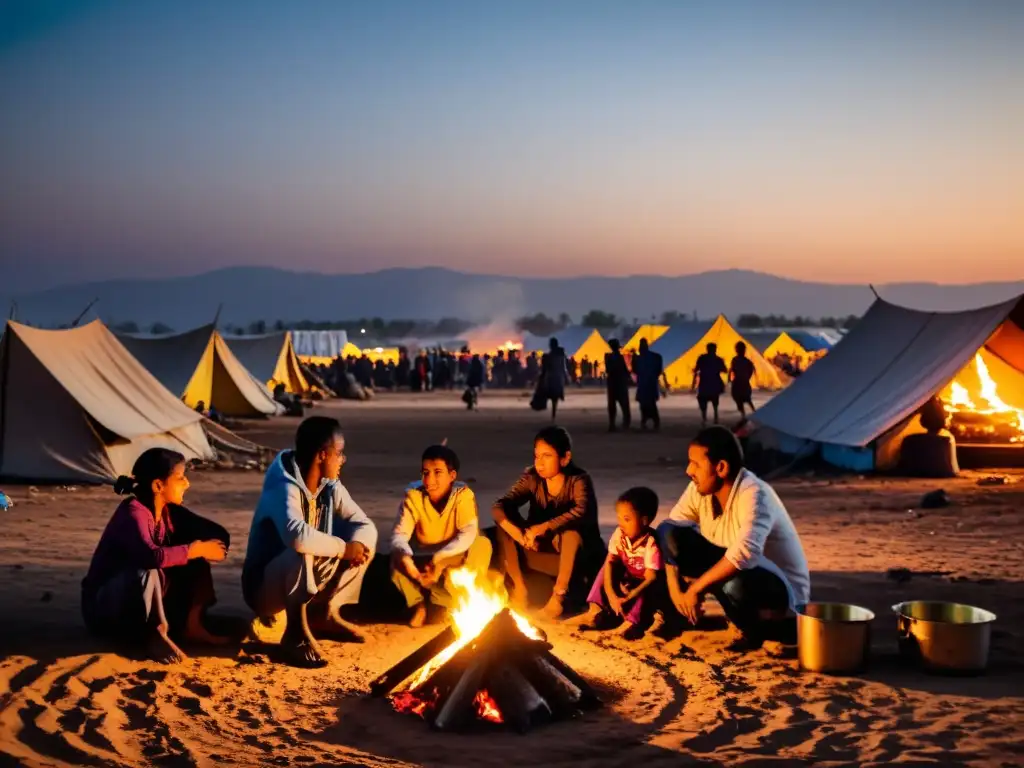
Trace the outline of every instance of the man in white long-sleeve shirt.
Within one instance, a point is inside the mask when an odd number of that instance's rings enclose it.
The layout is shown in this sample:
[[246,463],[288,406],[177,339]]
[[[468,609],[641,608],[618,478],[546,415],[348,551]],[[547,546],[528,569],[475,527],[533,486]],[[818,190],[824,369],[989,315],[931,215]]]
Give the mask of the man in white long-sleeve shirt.
[[408,488],[394,526],[391,542],[392,581],[403,595],[410,610],[410,626],[421,627],[427,618],[426,595],[434,605],[446,609],[451,607],[450,571],[463,566],[480,577],[486,573],[492,556],[491,542],[487,537],[479,535],[478,510],[474,493],[467,485],[456,481],[460,461],[453,450],[445,445],[432,445],[425,450],[421,459],[421,481]]
[[796,626],[791,609],[810,600],[810,579],[805,555],[793,522],[774,489],[743,466],[743,451],[736,437],[725,427],[715,426],[702,430],[689,445],[687,475],[692,480],[658,531],[667,565],[666,572],[671,600],[683,618],[694,624],[700,618],[703,597],[710,592],[717,598],[730,621],[741,631],[743,638],[738,647],[758,647],[767,639],[793,641]]
[[377,545],[377,529],[338,479],[344,460],[345,441],[338,420],[317,415],[303,421],[296,432],[295,449],[282,452],[268,469],[251,526],[242,577],[243,596],[257,616],[254,626],[255,635],[287,618],[280,649],[288,662],[300,666],[322,666],[326,661],[313,633],[349,642],[363,642],[362,636],[340,618],[340,607],[357,601],[365,573]]

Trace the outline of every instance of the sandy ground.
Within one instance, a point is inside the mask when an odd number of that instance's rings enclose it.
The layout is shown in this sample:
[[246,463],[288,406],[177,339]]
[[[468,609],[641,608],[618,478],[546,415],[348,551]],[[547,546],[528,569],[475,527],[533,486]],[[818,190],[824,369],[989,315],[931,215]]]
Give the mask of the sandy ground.
[[[583,638],[564,626],[549,629],[558,655],[596,683],[609,701],[603,711],[521,736],[512,734],[448,735],[433,732],[415,718],[393,714],[385,702],[364,698],[371,680],[439,630],[384,624],[366,626],[369,642],[361,647],[326,643],[332,666],[322,671],[297,671],[271,663],[250,648],[194,658],[170,669],[120,657],[86,636],[79,616],[78,587],[100,532],[118,501],[108,489],[4,488],[17,502],[0,520],[0,766],[273,765],[747,765],[1024,765],[1024,589],[1024,484],[980,485],[975,474],[950,482],[810,477],[791,478],[777,485],[799,528],[811,564],[814,597],[860,603],[876,611],[872,667],[862,675],[844,678],[802,673],[794,660],[780,660],[763,651],[740,655],[725,649],[734,636],[729,628],[690,632],[670,642]],[[349,462],[343,473],[353,495],[384,530],[390,525],[403,485],[418,474],[418,454],[427,443],[446,437],[463,458],[464,474],[484,503],[498,495],[531,459],[531,435],[546,419],[528,410],[525,399],[485,395],[480,413],[463,412],[455,394],[387,396],[369,404],[337,403],[316,410],[338,414],[347,428]],[[572,394],[560,422],[573,432],[578,461],[594,475],[606,534],[612,529],[614,497],[631,484],[649,484],[661,495],[663,516],[683,488],[686,439],[697,427],[692,398],[678,395],[667,402],[662,434],[606,434],[601,394]],[[997,613],[989,674],[974,678],[937,678],[909,668],[897,659],[892,603],[913,598],[951,599],[986,607]],[[234,540],[229,559],[214,570],[222,612],[243,615],[239,581],[248,524],[261,481],[257,472],[195,472],[187,504],[227,526]],[[296,421],[283,419],[246,430],[249,436],[281,448],[288,444]],[[915,510],[921,494],[944,487],[954,503],[942,510]],[[885,575],[894,566],[912,570],[910,582],[898,583]]]

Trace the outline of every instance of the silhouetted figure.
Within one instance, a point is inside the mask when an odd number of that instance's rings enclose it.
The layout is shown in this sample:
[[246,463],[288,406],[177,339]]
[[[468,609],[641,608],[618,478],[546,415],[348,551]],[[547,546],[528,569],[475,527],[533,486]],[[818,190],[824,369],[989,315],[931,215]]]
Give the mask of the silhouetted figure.
[[658,353],[651,351],[646,338],[642,338],[639,343],[637,353],[633,359],[633,371],[636,376],[637,385],[636,396],[640,411],[641,429],[646,429],[648,421],[653,422],[654,431],[660,430],[660,416],[657,403],[661,395],[659,380],[663,381],[667,392],[668,382],[664,369],[662,356]]
[[551,338],[549,344],[549,351],[542,356],[541,363],[541,373],[539,386],[551,403],[552,421],[556,419],[558,401],[565,400],[565,388],[568,377],[566,356],[564,350],[559,346],[557,338]]
[[620,350],[620,342],[616,339],[611,339],[609,343],[612,351],[605,354],[606,386],[609,422],[609,431],[616,431],[616,411],[621,409],[623,429],[629,429],[631,419],[629,400],[630,372]]
[[466,391],[463,398],[467,405],[467,410],[472,410],[477,407],[479,392],[483,386],[485,374],[484,365],[479,355],[475,354],[469,364],[466,380]]
[[713,342],[707,344],[706,353],[699,356],[694,369],[694,378],[691,388],[696,390],[698,404],[702,418],[702,423],[707,424],[707,409],[709,404],[713,406],[714,424],[719,422],[719,399],[725,387],[722,375],[729,373],[725,363],[717,354],[717,345]]
[[729,377],[731,381],[731,394],[743,419],[746,418],[745,406],[749,405],[751,412],[757,411],[752,401],[753,379],[755,375],[755,368],[753,363],[746,355],[746,344],[742,341],[738,341],[735,346],[735,356],[731,362],[729,373]]

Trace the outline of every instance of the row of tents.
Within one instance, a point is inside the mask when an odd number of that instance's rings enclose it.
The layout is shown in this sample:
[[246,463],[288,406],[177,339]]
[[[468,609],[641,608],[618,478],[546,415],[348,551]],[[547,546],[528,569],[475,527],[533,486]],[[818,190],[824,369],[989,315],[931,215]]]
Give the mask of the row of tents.
[[[103,482],[127,472],[142,449],[156,445],[171,447],[191,458],[213,458],[202,415],[194,409],[201,403],[230,416],[263,416],[281,411],[269,388],[280,385],[293,394],[309,389],[289,331],[255,337],[222,337],[212,325],[172,336],[115,335],[99,320],[68,330],[41,330],[9,321],[0,343],[0,478],[57,482]],[[921,430],[919,409],[937,394],[948,399],[953,381],[966,381],[971,392],[999,396],[1016,406],[1005,406],[1011,417],[1015,414],[1024,430],[1024,296],[1003,303],[966,312],[938,313],[908,309],[878,299],[856,326],[830,346],[827,354],[755,413],[755,441],[794,456],[817,450],[831,464],[859,471],[892,468],[904,438]],[[760,389],[781,389],[780,377],[756,343],[721,317],[711,322],[641,327],[624,347],[632,352],[644,337],[665,360],[667,376],[672,386],[687,387],[697,358],[712,341],[726,357],[738,340],[747,340]],[[595,329],[567,328],[556,335],[568,355],[601,360],[609,345]],[[971,363],[982,359],[989,380],[970,381]],[[526,351],[543,351],[549,339],[524,339]],[[786,334],[804,349],[809,340]]]
[[0,343],[0,478],[57,482],[103,482],[129,472],[136,457],[152,445],[173,448],[190,458],[211,459],[213,454],[198,405],[234,417],[269,416],[283,411],[270,389],[282,384],[288,393],[304,393],[308,388],[288,332],[248,337],[223,337],[212,325],[170,336],[116,335],[98,320],[84,326],[65,330],[43,330],[9,321]]
[[[636,354],[641,339],[646,338],[652,350],[662,355],[669,383],[674,388],[689,388],[697,358],[705,352],[708,343],[717,343],[719,356],[730,362],[736,342],[744,341],[755,367],[755,387],[764,390],[779,390],[783,384],[779,371],[771,362],[783,356],[804,369],[812,362],[825,354],[842,336],[827,329],[811,331],[805,330],[758,331],[742,334],[722,314],[713,320],[683,322],[671,325],[644,325],[637,329],[622,347],[626,354]],[[339,354],[343,357],[367,355],[372,360],[397,358],[398,347],[361,349],[351,342],[344,331],[293,331],[296,352],[305,363],[328,363]],[[611,351],[608,341],[599,329],[583,326],[569,326],[548,336],[525,333],[520,344],[524,353],[542,353],[548,349],[551,338],[556,338],[567,355],[579,362],[586,359],[603,363],[605,354]],[[457,349],[468,342],[452,342]],[[492,353],[497,350],[473,350]]]
[[[779,370],[770,362],[780,355],[801,361],[802,368],[826,352],[834,343],[824,334],[794,331],[762,332],[741,334],[723,314],[711,321],[689,321],[668,325],[644,325],[637,329],[622,347],[626,354],[636,354],[642,338],[647,340],[651,350],[662,356],[668,381],[672,388],[688,388],[692,382],[693,372],[698,357],[705,352],[709,343],[715,343],[719,354],[727,363],[732,359],[736,343],[742,341],[747,345],[747,356],[754,362],[755,372],[754,387],[771,391],[781,389],[783,385]],[[568,355],[579,361],[585,357],[591,360],[603,361],[605,352],[610,352],[609,344],[597,329],[572,325],[553,334]],[[548,348],[549,338],[525,334],[523,348],[525,352],[543,351]]]

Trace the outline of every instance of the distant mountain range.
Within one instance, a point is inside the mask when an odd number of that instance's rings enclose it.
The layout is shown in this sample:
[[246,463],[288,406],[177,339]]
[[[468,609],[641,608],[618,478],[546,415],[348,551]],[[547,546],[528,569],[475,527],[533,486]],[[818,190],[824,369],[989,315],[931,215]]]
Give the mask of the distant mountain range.
[[[265,268],[227,268],[191,277],[145,280],[114,280],[62,287],[21,296],[0,296],[0,311],[5,311],[16,300],[18,320],[48,327],[71,322],[94,298],[99,300],[87,317],[98,316],[109,323],[133,321],[144,327],[158,321],[181,331],[211,321],[222,303],[221,323],[246,324],[255,321],[347,320],[363,317],[433,320],[449,317],[494,324],[509,323],[518,316],[542,312],[554,317],[565,311],[577,322],[586,311],[594,309],[612,312],[628,320],[645,321],[669,309],[709,318],[721,313],[733,318],[743,313],[838,317],[863,313],[874,299],[869,286],[804,282],[751,271],[727,270],[672,277],[649,275],[623,277],[531,278],[470,274],[438,268],[391,269],[361,274],[315,274]],[[930,283],[895,283],[874,286],[883,298],[896,303],[928,310],[958,310],[995,303],[1024,293],[1024,281],[949,286]]]

